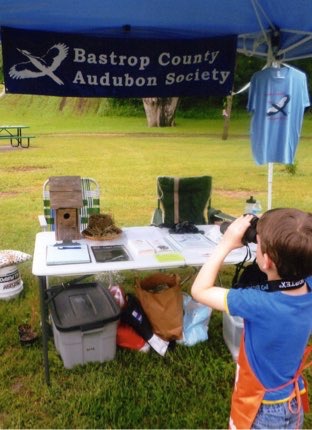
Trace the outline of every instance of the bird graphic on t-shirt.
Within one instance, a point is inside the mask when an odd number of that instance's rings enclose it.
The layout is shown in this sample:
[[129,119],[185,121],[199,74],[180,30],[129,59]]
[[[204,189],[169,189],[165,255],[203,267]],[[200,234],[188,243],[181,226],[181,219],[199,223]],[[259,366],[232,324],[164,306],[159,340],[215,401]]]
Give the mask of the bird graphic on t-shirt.
[[270,116],[274,115],[280,112],[284,115],[287,116],[287,114],[284,109],[285,107],[288,103],[290,99],[290,96],[288,95],[284,96],[283,96],[278,103],[270,103],[273,105],[267,111],[267,115]]
[[68,48],[65,44],[59,43],[49,48],[45,55],[41,57],[33,55],[29,51],[16,48],[24,55],[30,60],[13,65],[9,72],[10,77],[14,79],[19,79],[36,78],[46,76],[48,76],[59,85],[63,85],[64,83],[61,79],[56,76],[54,72],[59,67],[63,60],[67,57],[68,53]]

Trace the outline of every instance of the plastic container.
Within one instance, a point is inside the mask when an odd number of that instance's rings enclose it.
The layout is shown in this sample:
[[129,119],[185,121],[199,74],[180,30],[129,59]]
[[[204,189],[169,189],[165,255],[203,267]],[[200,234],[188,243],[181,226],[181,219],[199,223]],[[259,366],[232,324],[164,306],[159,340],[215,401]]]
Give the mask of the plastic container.
[[71,287],[62,291],[53,298],[53,290],[48,290],[51,297],[50,308],[55,347],[61,356],[65,368],[71,368],[77,365],[81,365],[91,362],[102,362],[114,359],[116,351],[116,342],[117,326],[120,313],[120,309],[110,292],[99,283],[91,283],[76,287]]
[[240,341],[243,329],[243,319],[239,317],[234,317],[230,315],[223,311],[223,337],[226,344],[232,356],[234,361],[237,361],[239,350],[240,345]]
[[262,211],[262,207],[260,201],[259,202],[258,199],[254,205],[252,212],[254,215],[259,216],[261,215]]
[[262,208],[261,204],[259,200],[255,200],[253,196],[250,196],[250,198],[246,200],[245,209],[244,213],[247,214],[253,214],[257,216],[259,216],[262,212]]
[[250,196],[250,198],[246,200],[245,209],[244,213],[247,214],[252,214],[254,209],[254,207],[256,203],[256,200],[252,197],[254,196]]
[[21,279],[19,271],[16,265],[11,265],[0,269],[0,299],[7,300],[13,299],[18,296],[23,289],[23,283]]

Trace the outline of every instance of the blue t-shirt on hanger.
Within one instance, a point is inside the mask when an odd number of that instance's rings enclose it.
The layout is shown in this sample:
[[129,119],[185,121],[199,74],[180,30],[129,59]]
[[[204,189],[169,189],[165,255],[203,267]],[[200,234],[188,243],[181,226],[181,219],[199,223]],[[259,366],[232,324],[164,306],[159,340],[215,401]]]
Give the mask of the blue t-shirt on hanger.
[[301,131],[304,113],[304,109],[310,105],[306,75],[298,69],[287,66],[277,68],[270,67],[255,73],[251,80],[247,107],[248,111],[252,113],[251,126],[251,139],[253,156],[257,164],[263,164],[271,162],[275,162],[289,164],[293,163]]

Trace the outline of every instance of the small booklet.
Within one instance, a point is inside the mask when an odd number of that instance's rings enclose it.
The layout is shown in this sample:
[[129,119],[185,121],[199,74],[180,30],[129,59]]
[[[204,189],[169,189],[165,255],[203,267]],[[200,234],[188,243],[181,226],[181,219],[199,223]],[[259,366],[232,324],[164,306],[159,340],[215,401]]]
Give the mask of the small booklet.
[[163,239],[159,238],[160,239],[152,239],[148,240],[144,239],[129,239],[127,245],[129,249],[133,254],[143,256],[164,253],[172,252],[173,250],[171,246]]
[[126,249],[123,245],[112,245],[110,246],[91,246],[92,251],[94,255],[96,262],[115,262],[132,260]]
[[131,252],[135,255],[142,255],[140,256],[149,255],[153,255],[155,251],[151,244],[146,240],[144,239],[129,239],[127,243],[127,246],[130,251]]
[[56,265],[77,264],[90,263],[91,261],[88,245],[79,243],[75,244],[61,244],[48,245],[46,249],[46,265]]
[[142,239],[130,239],[127,244],[128,249],[133,253],[133,255],[142,257],[147,256],[153,256],[158,262],[165,263],[175,261],[179,261],[184,262],[184,257],[169,244],[165,239],[159,238],[151,238],[150,240]]

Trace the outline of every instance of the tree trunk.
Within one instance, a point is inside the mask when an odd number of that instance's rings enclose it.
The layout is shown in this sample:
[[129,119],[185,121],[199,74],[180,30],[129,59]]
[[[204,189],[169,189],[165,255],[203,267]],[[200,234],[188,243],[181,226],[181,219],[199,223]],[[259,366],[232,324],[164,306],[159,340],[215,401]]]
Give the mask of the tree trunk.
[[165,97],[163,98],[143,98],[143,103],[148,125],[148,127],[168,127],[175,126],[175,115],[178,104],[179,98],[177,97]]
[[224,110],[223,109],[224,125],[222,137],[222,140],[227,140],[228,136],[228,132],[230,123],[231,112],[232,108],[232,102],[233,96],[231,95],[226,97],[226,106]]

